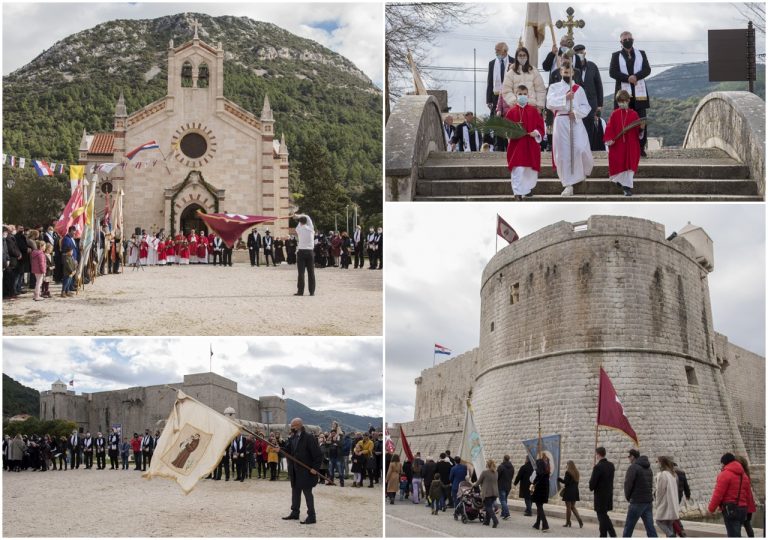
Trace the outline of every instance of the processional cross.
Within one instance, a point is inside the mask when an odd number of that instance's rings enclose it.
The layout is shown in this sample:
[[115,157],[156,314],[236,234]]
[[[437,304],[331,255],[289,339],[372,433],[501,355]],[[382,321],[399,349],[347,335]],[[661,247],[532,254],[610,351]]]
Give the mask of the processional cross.
[[566,13],[568,16],[565,21],[561,20],[556,21],[555,25],[558,29],[567,28],[566,36],[567,40],[566,46],[568,46],[570,55],[572,53],[572,49],[574,45],[573,34],[573,28],[584,28],[585,24],[585,20],[574,20],[573,15],[575,11],[572,7],[567,7]]

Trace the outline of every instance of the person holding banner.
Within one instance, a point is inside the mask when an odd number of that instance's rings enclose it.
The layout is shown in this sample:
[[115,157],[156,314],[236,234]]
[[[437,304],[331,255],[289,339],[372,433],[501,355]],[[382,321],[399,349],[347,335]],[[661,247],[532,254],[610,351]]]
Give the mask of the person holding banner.
[[535,478],[532,485],[533,489],[532,500],[536,507],[536,521],[533,528],[538,530],[541,526],[541,532],[549,532],[549,527],[544,510],[544,504],[548,503],[549,493],[551,468],[549,461],[545,454],[536,460]]
[[298,277],[297,284],[297,292],[294,296],[303,296],[305,283],[304,280],[304,274],[306,269],[308,283],[308,287],[310,296],[314,296],[316,286],[315,282],[314,265],[314,227],[311,218],[305,214],[294,214],[294,218],[299,222],[295,229],[298,237],[297,256]]
[[309,470],[295,465],[293,460],[288,460],[288,475],[291,483],[292,493],[291,513],[281,519],[288,520],[298,520],[300,516],[301,496],[303,492],[307,507],[307,518],[300,524],[316,524],[316,516],[312,491],[318,481],[318,470],[322,463],[322,454],[316,438],[310,434],[306,433],[303,422],[300,418],[294,418],[290,423],[291,435],[281,448],[282,452],[291,456],[297,460],[311,465]]
[[[631,32],[623,31],[620,36],[621,50],[613,53],[610,61],[609,75],[616,81],[614,95],[620,90],[625,90],[631,97],[629,107],[636,112],[640,118],[646,118],[650,103],[645,80],[651,73],[651,69],[645,51],[635,50],[633,46],[634,42]],[[647,140],[647,130],[644,130],[641,142],[641,157],[647,157],[645,151]],[[613,108],[617,108],[616,101]]]

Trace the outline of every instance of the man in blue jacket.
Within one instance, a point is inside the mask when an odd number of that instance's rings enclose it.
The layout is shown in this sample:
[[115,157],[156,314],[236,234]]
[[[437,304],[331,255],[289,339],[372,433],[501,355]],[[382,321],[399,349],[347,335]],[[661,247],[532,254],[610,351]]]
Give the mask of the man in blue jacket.
[[455,458],[455,465],[450,469],[449,480],[451,484],[451,507],[455,507],[457,503],[457,492],[460,483],[466,479],[467,475],[467,467],[461,461],[461,457],[457,456]]

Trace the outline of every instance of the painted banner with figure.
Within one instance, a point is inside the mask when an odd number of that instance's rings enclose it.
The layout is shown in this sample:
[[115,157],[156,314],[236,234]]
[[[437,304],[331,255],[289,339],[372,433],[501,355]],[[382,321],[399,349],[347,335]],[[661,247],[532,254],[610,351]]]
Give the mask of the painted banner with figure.
[[155,477],[162,477],[175,480],[187,495],[194,487],[199,479],[211,473],[218,465],[225,450],[240,431],[240,425],[178,390],[176,401],[166,422],[164,430],[158,440],[149,469],[142,476],[148,479]]
[[[474,421],[471,405],[468,402],[466,413],[464,427],[459,454],[463,462],[469,466],[470,464],[474,467],[475,473],[478,478],[481,473],[486,467],[486,463],[483,446],[480,437],[479,432]],[[470,467],[467,474],[471,477],[472,471]]]
[[[549,497],[554,497],[558,492],[557,478],[560,477],[560,455],[561,435],[542,436],[542,452],[547,455],[551,463],[550,484]],[[528,456],[535,468],[536,457],[538,449],[538,438],[522,441],[526,449]]]

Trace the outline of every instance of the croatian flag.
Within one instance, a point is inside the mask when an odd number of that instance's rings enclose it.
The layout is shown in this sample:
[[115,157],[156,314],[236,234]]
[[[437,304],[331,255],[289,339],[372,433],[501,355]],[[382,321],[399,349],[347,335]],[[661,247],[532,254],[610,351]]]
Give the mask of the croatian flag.
[[449,355],[451,354],[451,350],[445,347],[438,344],[435,344],[434,354],[444,354]]
[[135,155],[144,150],[159,149],[159,144],[154,140],[145,143],[135,148],[126,154],[125,157],[132,160]]
[[33,164],[38,176],[53,176],[53,172],[51,168],[45,161],[39,160],[33,160]]

